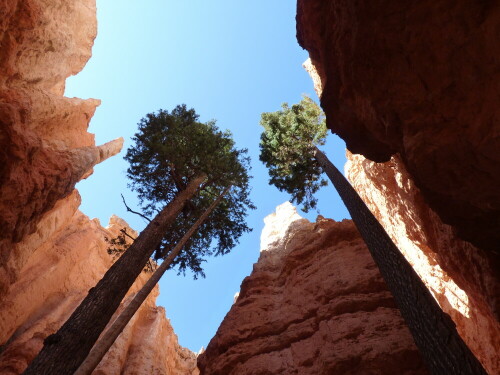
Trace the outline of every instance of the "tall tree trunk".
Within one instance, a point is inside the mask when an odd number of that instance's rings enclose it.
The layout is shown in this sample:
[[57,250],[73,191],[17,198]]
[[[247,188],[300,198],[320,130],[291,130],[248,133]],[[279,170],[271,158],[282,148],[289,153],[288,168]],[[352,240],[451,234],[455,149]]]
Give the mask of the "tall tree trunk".
[[184,245],[195,232],[201,224],[203,224],[213,210],[220,202],[225,194],[229,191],[230,187],[227,187],[200,217],[183,237],[140,290],[105,332],[101,338],[92,349],[89,355],[75,373],[75,375],[90,375],[100,362],[104,356],[131,319],[174,260],[180,252]]
[[396,301],[402,315],[410,329],[416,344],[424,358],[430,371],[435,375],[452,374],[487,374],[482,366],[462,340],[457,331],[455,325],[449,316],[443,312],[415,271],[398,249],[377,220],[347,180],[320,150],[316,148],[315,157],[335,187],[350,213],[353,220],[379,268],[381,273]]
[[142,270],[162,238],[169,226],[175,219],[186,203],[196,192],[200,184],[205,180],[206,175],[194,177],[186,188],[151,221],[127,250],[112,266],[94,288],[90,289],[86,297],[56,334],[51,335],[45,339],[44,346],[38,355],[31,363],[23,374],[44,375],[71,375],[85,359],[92,347],[118,307],[128,290]]

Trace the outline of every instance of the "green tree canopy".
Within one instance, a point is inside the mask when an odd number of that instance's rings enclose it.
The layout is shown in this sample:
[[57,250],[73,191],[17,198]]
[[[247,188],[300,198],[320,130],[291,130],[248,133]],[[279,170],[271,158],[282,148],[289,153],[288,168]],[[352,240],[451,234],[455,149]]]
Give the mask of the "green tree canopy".
[[249,197],[249,178],[250,160],[245,149],[236,149],[230,131],[220,131],[213,120],[203,124],[198,121],[199,117],[193,109],[187,109],[186,105],[179,105],[170,112],[161,109],[157,112],[148,114],[139,122],[139,130],[133,138],[135,144],[128,149],[125,159],[131,164],[126,173],[131,181],[128,187],[137,192],[142,209],[147,216],[153,215],[167,204],[182,190],[193,177],[202,173],[206,174],[207,178],[197,195],[187,204],[177,219],[165,235],[160,246],[156,249],[155,259],[164,258],[198,218],[221,192],[228,186],[233,186],[209,218],[190,239],[172,265],[178,266],[180,273],[190,268],[196,277],[204,274],[201,266],[206,256],[226,254],[234,247],[242,234],[251,230],[246,224],[245,220],[248,209],[255,208]]
[[282,104],[282,110],[262,114],[260,124],[265,128],[261,136],[260,147],[260,159],[268,169],[270,177],[269,183],[276,186],[279,190],[288,192],[292,198],[292,202],[303,205],[303,211],[307,212],[311,208],[316,208],[317,200],[314,195],[321,187],[326,185],[327,181],[321,178],[322,170],[314,156],[314,146],[324,145],[327,132],[325,117],[321,109],[311,98],[304,96],[300,103],[290,106],[286,103]]

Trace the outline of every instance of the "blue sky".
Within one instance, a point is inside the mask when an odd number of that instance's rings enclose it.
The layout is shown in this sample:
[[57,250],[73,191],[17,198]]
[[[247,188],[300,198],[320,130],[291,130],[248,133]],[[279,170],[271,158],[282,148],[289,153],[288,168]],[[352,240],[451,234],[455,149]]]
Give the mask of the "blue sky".
[[[182,102],[195,109],[203,122],[214,118],[221,129],[230,129],[239,148],[248,148],[252,161],[252,198],[258,208],[247,219],[254,231],[241,238],[240,245],[224,257],[210,258],[205,264],[206,279],[193,280],[191,275],[177,276],[175,272],[167,273],[160,282],[161,294],[157,302],[165,308],[181,344],[195,351],[208,344],[231,305],[244,277],[248,276],[259,255],[260,234],[263,227],[263,218],[274,211],[275,207],[289,198],[268,184],[267,171],[258,160],[261,112],[278,111],[282,102],[297,103],[305,93],[317,100],[310,78],[301,66],[308,56],[295,41],[295,1],[186,0],[182,1],[153,0],[121,2],[98,0],[98,35],[93,50],[93,56],[83,71],[67,80],[66,95],[70,97],[97,98],[103,100],[91,123],[89,131],[96,134],[96,142],[100,144],[121,136],[125,137],[125,146],[121,154],[96,167],[94,175],[77,185],[83,199],[81,210],[91,218],[97,217],[105,227],[112,213],[122,217],[138,230],[144,228],[144,222],[124,209],[119,195],[123,192],[130,206],[136,204],[135,194],[129,191],[125,173],[127,166],[123,156],[137,127],[137,123],[145,114],[162,108],[170,110]],[[318,194],[320,214],[338,220],[349,216],[333,187],[329,185]],[[345,162],[345,144],[331,135],[324,150],[341,171]],[[303,216],[315,221],[316,211]]]

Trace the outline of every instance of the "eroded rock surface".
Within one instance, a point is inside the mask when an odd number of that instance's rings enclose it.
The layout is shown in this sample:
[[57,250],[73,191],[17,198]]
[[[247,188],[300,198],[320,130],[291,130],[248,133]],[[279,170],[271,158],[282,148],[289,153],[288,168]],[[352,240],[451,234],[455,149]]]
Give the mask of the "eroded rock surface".
[[278,207],[276,213],[267,218],[261,241],[261,255],[251,275],[243,281],[239,295],[204,353],[199,356],[198,362],[201,373],[206,375],[257,374],[427,374],[411,336],[380,274],[353,223],[348,220],[337,222],[319,217],[315,224],[301,218],[290,203]]
[[443,223],[435,212],[427,206],[419,190],[413,182],[400,159],[396,155],[387,163],[376,163],[366,159],[360,155],[353,155],[347,151],[348,162],[345,167],[346,176],[434,296],[444,311],[452,317],[462,338],[490,374],[500,373],[500,325],[498,318],[500,307],[500,281],[498,271],[498,266],[490,255],[480,251],[471,244],[458,238],[453,228]]
[[362,154],[372,161],[385,162],[398,152],[407,170],[430,206],[444,222],[453,225],[462,237],[480,248],[498,252],[500,241],[500,176],[497,169],[500,162],[500,63],[496,57],[500,52],[500,2],[440,1],[429,0],[414,2],[391,0],[377,1],[323,0],[298,0],[297,35],[299,43],[308,50],[322,83],[321,103],[327,117],[327,125],[344,139],[350,152]]
[[[43,346],[43,339],[58,329],[112,264],[112,257],[107,251],[109,245],[104,239],[116,237],[122,228],[127,228],[127,232],[133,236],[137,235],[124,221],[116,217],[112,217],[107,228],[101,227],[97,219],[91,220],[76,209],[79,204],[79,196],[76,191],[66,199],[64,206],[67,210],[74,209],[71,215],[64,210],[50,213],[60,219],[65,219],[65,225],[48,235],[26,263],[18,279],[10,288],[0,307],[0,342],[4,343],[0,356],[0,374],[20,374]],[[155,301],[159,291],[156,287],[102,361],[94,374],[196,374],[196,358],[195,354],[179,346],[176,337],[162,307],[156,307]],[[127,300],[144,284],[149,275],[143,272],[129,292]]]
[[83,0],[72,2],[61,0],[52,1],[36,0],[7,0],[0,3],[0,129],[0,228],[0,296],[6,292],[9,284],[15,282],[24,263],[29,257],[29,247],[20,243],[28,236],[33,234],[44,215],[55,207],[58,201],[70,195],[78,181],[89,176],[94,165],[119,152],[123,143],[122,138],[96,148],[93,134],[86,132],[89,122],[100,100],[90,99],[67,98],[63,96],[65,79],[81,70],[91,55],[91,49],[96,33],[95,0]]
[[[100,100],[63,97],[65,79],[81,70],[91,55],[91,49],[96,33],[95,0],[6,0],[0,2],[0,291],[0,374],[20,374],[42,347],[44,339],[58,329],[112,264],[104,237],[114,237],[126,223],[115,217],[111,219],[109,228],[102,228],[97,220],[91,220],[79,211],[80,197],[74,186],[80,179],[89,177],[94,166],[122,150],[123,138],[95,147],[94,136],[86,130]],[[191,375],[197,373],[195,354],[180,346],[163,309],[154,304],[159,289],[155,289],[97,368],[94,374],[168,374]],[[130,290],[128,298],[146,281],[144,273]]]

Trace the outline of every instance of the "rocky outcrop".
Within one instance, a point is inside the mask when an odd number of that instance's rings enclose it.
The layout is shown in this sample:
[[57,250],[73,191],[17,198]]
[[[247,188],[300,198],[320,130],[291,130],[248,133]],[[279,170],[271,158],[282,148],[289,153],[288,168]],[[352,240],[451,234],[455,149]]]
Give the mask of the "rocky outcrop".
[[243,281],[239,295],[205,352],[199,356],[198,363],[202,374],[355,374],[427,374],[411,336],[380,274],[353,223],[348,220],[337,222],[319,217],[315,224],[301,218],[290,203],[278,207],[276,213],[267,218],[261,241],[261,255],[250,276]]
[[427,206],[419,190],[413,182],[400,159],[396,155],[387,163],[376,163],[366,159],[360,155],[353,155],[347,152],[348,161],[345,167],[346,176],[403,254],[413,267],[445,312],[453,319],[462,338],[490,374],[500,373],[499,349],[500,345],[500,324],[497,319],[500,308],[500,285],[498,277],[498,269],[488,254],[477,250],[473,245],[458,238],[453,228],[443,223],[435,212]]
[[[112,264],[112,256],[106,251],[109,246],[105,239],[117,237],[121,228],[127,228],[127,232],[133,236],[137,235],[124,221],[116,217],[112,217],[107,228],[101,227],[97,219],[91,220],[76,209],[79,204],[79,197],[77,191],[67,198],[64,205],[66,211],[51,212],[53,219],[65,219],[65,225],[49,235],[27,261],[19,278],[10,288],[0,307],[0,342],[4,343],[0,356],[0,374],[20,374],[42,347],[44,338],[58,329],[95,284]],[[176,337],[162,307],[156,307],[155,302],[158,292],[158,287],[156,287],[110,350],[94,373],[99,374],[196,374],[196,356],[190,351],[179,346]],[[144,272],[130,290],[127,299],[132,297],[150,276]],[[73,213],[68,213],[69,207],[74,207]]]
[[495,48],[491,47],[500,23],[498,4],[454,2],[422,2],[410,4],[390,1],[374,4],[364,1],[354,4],[339,0],[328,3],[313,0],[298,2],[298,41],[309,51],[311,58],[304,66],[311,75],[331,129],[345,139],[349,150],[365,156],[348,154],[346,174],[352,184],[430,290],[444,311],[452,317],[461,336],[489,373],[498,373],[500,302],[500,259],[497,253],[500,231],[499,211],[498,181],[498,141],[498,88],[498,63],[488,58]]
[[428,0],[416,2],[385,0],[381,2],[337,0],[333,1],[299,0],[297,11],[297,36],[300,44],[308,51],[322,83],[321,103],[327,118],[327,125],[344,139],[350,152],[362,154],[372,161],[385,162],[397,153],[425,200],[444,222],[454,226],[462,237],[480,248],[499,253],[500,236],[500,176],[498,172],[500,141],[499,116],[500,69],[498,36],[500,32],[500,6],[499,2],[441,1]]
[[[20,374],[41,348],[46,337],[57,330],[111,265],[112,257],[107,252],[105,237],[114,237],[126,223],[116,217],[112,218],[108,228],[102,228],[97,220],[91,220],[78,211],[80,196],[74,188],[76,182],[91,175],[93,166],[122,150],[123,138],[96,147],[93,134],[86,132],[99,100],[64,97],[65,78],[81,70],[89,58],[96,33],[95,0],[8,0],[0,2],[0,144],[0,306],[0,374]],[[129,324],[94,373],[99,374],[196,374],[196,356],[180,346],[163,309],[154,304],[159,289],[155,289]],[[143,274],[129,291],[128,299],[144,283],[147,276]]]
[[93,135],[87,132],[87,127],[99,101],[94,99],[67,98],[63,96],[65,79],[81,70],[91,54],[91,49],[96,32],[95,4],[93,0],[78,1],[8,0],[0,3],[0,126],[2,130],[0,137],[0,226],[0,295],[6,292],[9,284],[15,282],[22,267],[29,257],[30,245],[21,242],[41,228],[37,225],[60,201],[71,194],[76,182],[91,175],[93,166],[120,151],[124,140],[120,139],[99,147],[95,146]]

